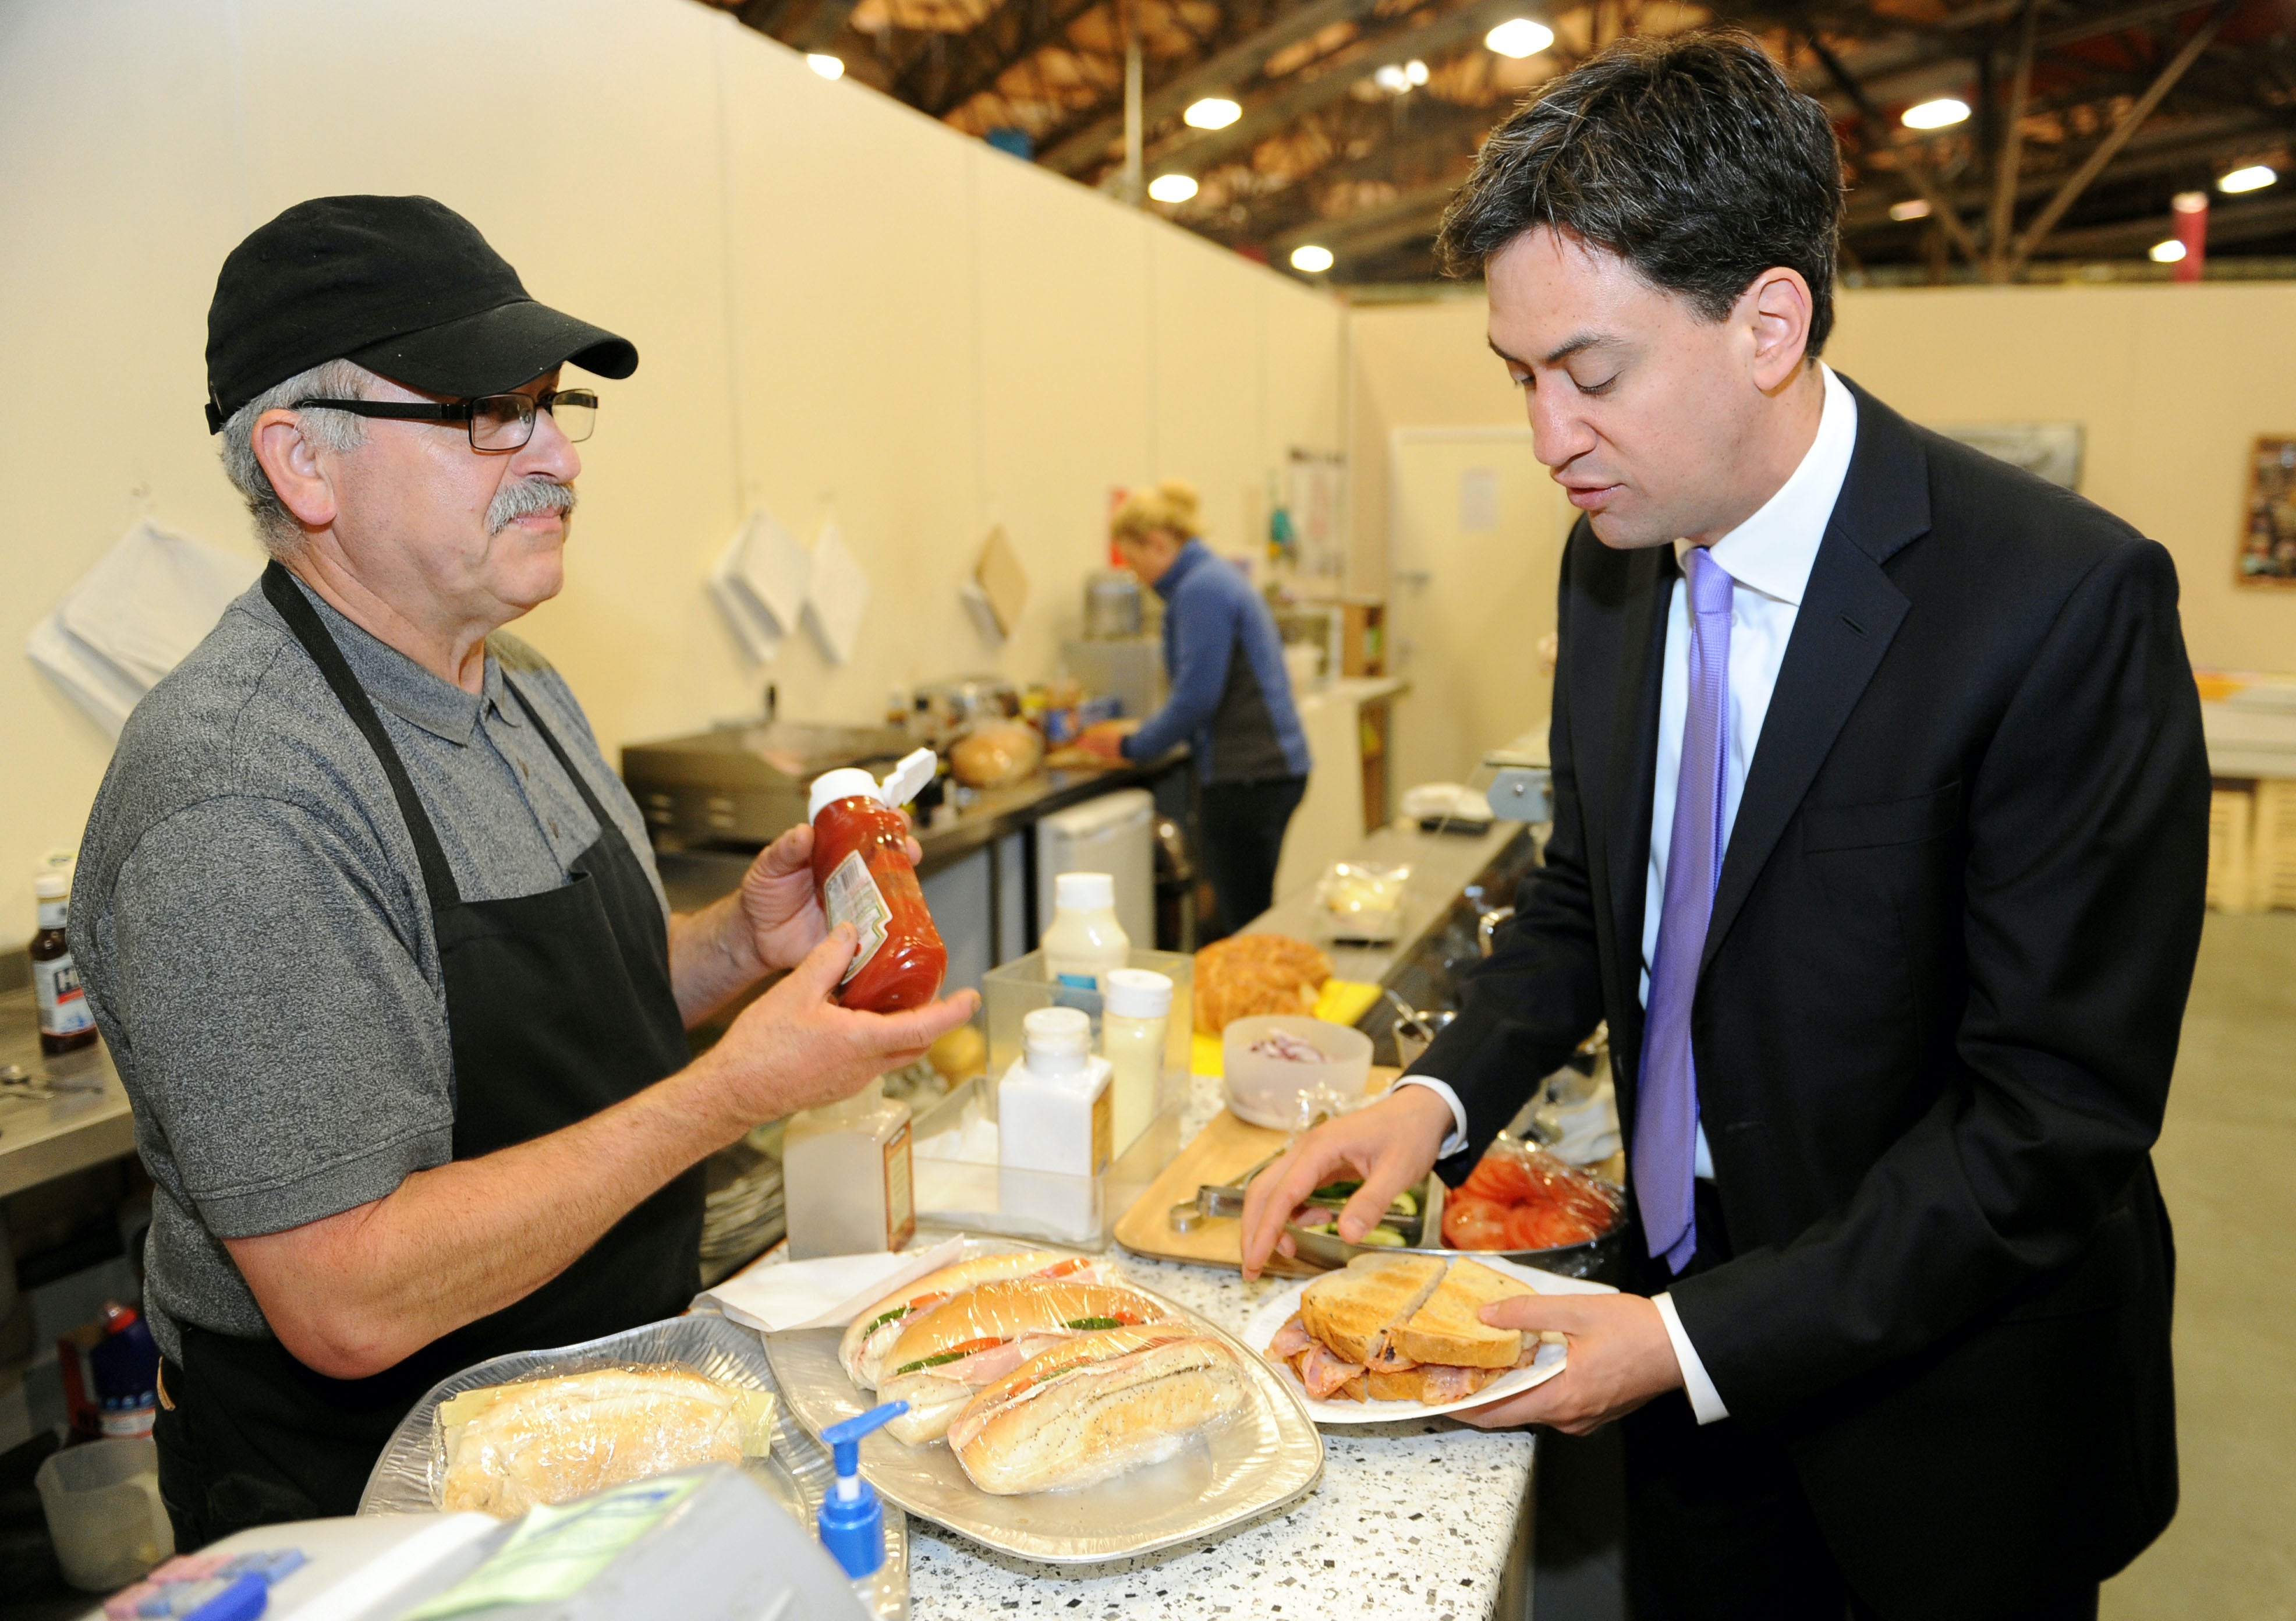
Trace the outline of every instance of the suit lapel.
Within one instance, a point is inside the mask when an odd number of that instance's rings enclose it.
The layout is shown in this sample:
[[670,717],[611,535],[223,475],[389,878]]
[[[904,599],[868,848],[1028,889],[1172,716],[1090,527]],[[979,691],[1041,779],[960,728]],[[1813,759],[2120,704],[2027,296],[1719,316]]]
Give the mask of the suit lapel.
[[1616,928],[1617,970],[1625,991],[1620,1001],[1637,1028],[1613,1033],[1613,1047],[1638,1048],[1640,1009],[1636,995],[1648,877],[1658,719],[1669,612],[1678,570],[1670,546],[1637,548],[1628,559],[1628,582],[1615,683],[1603,836],[1611,911]]
[[1857,444],[1800,607],[1726,850],[1701,964],[1710,963],[1842,728],[1884,657],[1910,605],[1882,567],[1890,556],[1929,527],[1926,457],[1908,424],[1851,383],[1859,408]]

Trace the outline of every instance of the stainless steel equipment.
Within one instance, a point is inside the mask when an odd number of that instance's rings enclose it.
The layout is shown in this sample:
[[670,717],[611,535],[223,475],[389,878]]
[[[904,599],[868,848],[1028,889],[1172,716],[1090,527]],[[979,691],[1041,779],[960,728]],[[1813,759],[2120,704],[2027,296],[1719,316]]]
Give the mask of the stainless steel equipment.
[[918,742],[942,750],[979,721],[1015,718],[1021,713],[1020,690],[1013,682],[993,675],[978,675],[922,684],[913,694],[910,728]]
[[1128,638],[1063,642],[1062,658],[1064,669],[1092,695],[1112,695],[1119,700],[1124,716],[1142,720],[1160,709],[1165,698],[1165,677],[1160,644],[1156,638],[1140,636]]
[[1084,635],[1088,639],[1101,640],[1128,638],[1140,636],[1145,621],[1141,580],[1128,570],[1111,568],[1096,571],[1086,580]]
[[760,724],[730,724],[686,736],[624,746],[620,771],[658,843],[692,845],[730,844],[760,847],[806,818],[808,788],[813,778],[832,769],[852,766],[882,769],[916,746],[906,731],[897,728],[841,726],[774,720]]

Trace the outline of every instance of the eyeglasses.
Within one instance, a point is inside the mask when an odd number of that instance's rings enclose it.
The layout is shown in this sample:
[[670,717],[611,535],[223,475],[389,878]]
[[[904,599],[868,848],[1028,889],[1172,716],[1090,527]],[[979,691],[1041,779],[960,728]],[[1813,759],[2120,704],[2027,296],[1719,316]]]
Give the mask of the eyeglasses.
[[370,418],[465,423],[472,449],[484,453],[504,453],[525,447],[531,440],[537,410],[548,410],[567,440],[577,443],[588,440],[594,427],[599,397],[591,390],[549,391],[537,395],[507,393],[482,396],[460,404],[442,404],[322,399],[299,399],[295,408],[329,408]]

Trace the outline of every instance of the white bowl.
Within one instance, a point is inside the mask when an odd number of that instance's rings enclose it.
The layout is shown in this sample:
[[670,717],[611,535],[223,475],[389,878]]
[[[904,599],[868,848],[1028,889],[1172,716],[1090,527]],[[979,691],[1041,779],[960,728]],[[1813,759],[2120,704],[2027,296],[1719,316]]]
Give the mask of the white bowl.
[[[1278,1130],[1295,1130],[1300,1098],[1319,1086],[1348,1102],[1360,1098],[1365,1090],[1373,1051],[1372,1039],[1355,1029],[1300,1015],[1267,1015],[1231,1020],[1223,1033],[1223,1071],[1230,1110],[1248,1123]],[[1328,1061],[1318,1063],[1280,1059],[1250,1052],[1250,1046],[1277,1029],[1299,1038],[1325,1054]]]

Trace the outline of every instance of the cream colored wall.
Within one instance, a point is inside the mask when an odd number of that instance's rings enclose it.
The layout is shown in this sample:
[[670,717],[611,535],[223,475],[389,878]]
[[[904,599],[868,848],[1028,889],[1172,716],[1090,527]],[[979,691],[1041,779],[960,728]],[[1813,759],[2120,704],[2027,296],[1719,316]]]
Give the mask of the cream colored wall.
[[[1827,361],[1915,421],[1933,424],[2030,420],[2080,420],[2087,427],[2083,493],[2169,547],[2179,569],[2186,644],[2199,666],[2296,670],[2296,593],[2234,586],[2234,560],[2246,497],[2246,457],[2258,434],[2296,434],[2296,286],[2267,283],[1852,292],[1843,294]],[[1349,319],[1357,411],[1349,437],[1354,460],[1357,572],[1373,575],[1386,557],[1385,444],[1394,427],[1522,423],[1521,403],[1486,347],[1480,298],[1355,310]]]
[[[541,298],[630,336],[644,357],[635,378],[611,385],[586,463],[565,594],[517,627],[565,669],[607,748],[754,710],[762,680],[776,681],[786,714],[873,719],[890,686],[974,670],[1040,677],[1078,619],[1081,576],[1098,563],[1108,488],[1177,473],[1200,483],[1215,545],[1242,545],[1248,500],[1294,445],[1329,450],[1340,442],[1342,315],[1328,298],[958,135],[857,85],[824,83],[787,50],[688,0],[396,0],[389,6],[309,5],[299,0],[18,0],[0,15],[0,942],[30,933],[29,867],[43,850],[76,840],[111,745],[18,651],[64,588],[139,514],[251,552],[246,524],[200,422],[205,310],[221,259],[249,229],[303,197],[340,192],[429,193],[474,219]],[[873,575],[873,596],[855,662],[833,668],[800,636],[764,669],[748,664],[700,584],[741,515],[761,502],[808,543],[830,515]],[[1034,588],[1018,634],[1001,650],[981,643],[956,597],[988,524],[1005,524]],[[529,121],[515,142],[476,133],[507,116]]]

